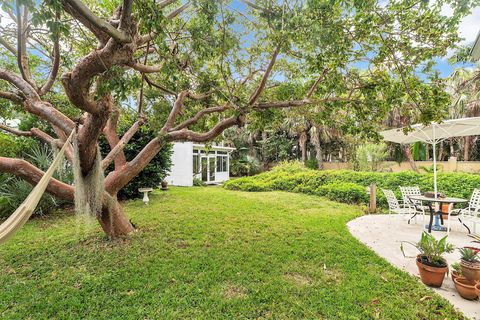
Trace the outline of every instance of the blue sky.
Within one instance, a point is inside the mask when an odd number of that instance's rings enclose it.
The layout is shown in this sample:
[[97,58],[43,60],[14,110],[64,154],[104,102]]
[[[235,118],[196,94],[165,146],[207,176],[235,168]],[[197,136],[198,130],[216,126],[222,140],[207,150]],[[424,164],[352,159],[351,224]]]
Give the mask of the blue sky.
[[[471,14],[465,17],[461,22],[459,26],[459,34],[464,40],[459,44],[464,45],[471,44],[475,40],[477,35],[480,30],[480,7],[478,7],[473,10]],[[448,64],[448,57],[454,53],[451,50],[448,55],[445,57],[437,59],[437,63],[434,68],[440,72],[441,77],[448,77],[456,67],[471,67],[475,65],[471,63],[459,63],[454,65]],[[233,0],[231,6],[234,9],[244,13],[248,10],[246,5],[239,0]],[[0,25],[4,25],[11,22],[8,16],[0,10]],[[452,14],[453,10],[447,5],[442,6],[442,14],[448,16]],[[249,1],[255,2],[254,0]],[[433,2],[434,0],[429,0]],[[359,63],[360,68],[361,63]]]
[[[480,31],[480,6],[471,11],[471,14],[463,18],[459,26],[459,33],[463,40],[460,45],[471,45]],[[451,50],[446,57],[436,59],[437,63],[434,69],[439,71],[441,78],[448,77],[452,73],[455,68],[464,67],[473,67],[474,63],[458,63],[453,65],[448,62],[448,58],[454,53]],[[246,5],[240,1],[242,0],[234,0],[232,3],[232,7],[239,11],[244,12],[248,11]],[[449,17],[453,11],[451,7],[447,5],[443,5],[441,13]],[[357,63],[357,67],[361,68],[362,63]],[[433,2],[436,0],[431,0],[429,1]]]

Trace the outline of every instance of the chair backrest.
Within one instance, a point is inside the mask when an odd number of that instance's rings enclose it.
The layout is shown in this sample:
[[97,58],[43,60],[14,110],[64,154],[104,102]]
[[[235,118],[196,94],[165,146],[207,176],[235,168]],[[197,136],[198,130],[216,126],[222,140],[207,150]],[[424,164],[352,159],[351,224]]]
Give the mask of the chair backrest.
[[471,213],[473,214],[474,211],[476,211],[480,210],[480,189],[474,189],[474,190],[470,199],[468,208]]
[[382,189],[382,191],[384,194],[387,200],[390,211],[391,210],[399,209],[400,208],[399,203],[393,191],[388,189]]
[[404,204],[418,204],[422,202],[414,200],[409,199],[409,196],[417,195],[421,195],[421,192],[419,187],[417,186],[403,186],[405,187],[400,187],[400,190],[402,195],[402,199]]

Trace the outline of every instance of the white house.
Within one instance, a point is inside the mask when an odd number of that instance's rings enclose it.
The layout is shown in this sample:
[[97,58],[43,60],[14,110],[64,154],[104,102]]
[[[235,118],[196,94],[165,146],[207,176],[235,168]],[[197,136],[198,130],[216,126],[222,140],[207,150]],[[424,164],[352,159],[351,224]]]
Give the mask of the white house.
[[207,147],[202,144],[195,144],[191,142],[175,142],[173,145],[173,152],[171,157],[172,163],[171,172],[165,179],[170,185],[179,186],[193,186],[193,182],[194,178],[199,179],[208,184],[214,184],[229,180],[230,158],[230,154],[235,148],[220,146],[219,145]]
[[473,61],[477,61],[480,60],[480,31],[477,35],[476,41],[475,41],[470,54],[471,54]]

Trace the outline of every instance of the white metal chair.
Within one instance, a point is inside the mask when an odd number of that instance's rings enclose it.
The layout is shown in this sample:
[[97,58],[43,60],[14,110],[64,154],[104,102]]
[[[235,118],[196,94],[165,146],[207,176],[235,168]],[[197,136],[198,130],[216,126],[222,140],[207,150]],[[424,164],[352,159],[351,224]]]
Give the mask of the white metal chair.
[[453,216],[458,216],[460,222],[467,228],[469,233],[471,233],[470,229],[465,223],[473,223],[473,233],[476,234],[476,224],[480,224],[480,189],[474,189],[467,208],[461,209],[451,210],[449,213],[449,219],[451,214]]
[[425,221],[425,212],[430,209],[429,208],[428,206],[423,205],[421,201],[417,200],[413,200],[408,197],[412,196],[416,196],[414,195],[420,196],[421,194],[420,188],[417,186],[402,186],[404,187],[400,187],[400,189],[402,196],[402,200],[404,205],[408,205],[414,208],[417,214],[421,213],[422,215],[422,221]]
[[[389,208],[389,214],[393,213],[398,214],[399,217],[412,215],[412,218],[415,213],[415,208],[410,204],[400,204],[395,195],[393,191],[388,189],[381,189],[384,194],[387,200]],[[415,215],[415,219],[416,221],[416,217]]]

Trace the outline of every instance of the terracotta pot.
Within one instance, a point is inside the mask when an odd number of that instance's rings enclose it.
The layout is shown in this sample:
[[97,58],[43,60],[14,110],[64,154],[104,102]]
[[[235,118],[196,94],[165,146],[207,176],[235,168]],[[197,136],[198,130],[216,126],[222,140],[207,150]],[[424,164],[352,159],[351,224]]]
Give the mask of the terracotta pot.
[[478,295],[477,295],[474,283],[466,279],[458,278],[457,277],[454,281],[455,285],[456,288],[461,297],[468,300],[472,300],[476,299]]
[[452,281],[455,281],[456,277],[457,278],[467,279],[464,277],[462,276],[464,275],[461,276],[460,277],[456,271],[452,271],[451,274]]
[[480,297],[480,282],[477,282],[475,286],[475,292],[478,297]]
[[416,263],[419,271],[422,282],[427,285],[433,287],[441,287],[446,273],[448,270],[448,266],[442,267],[437,267],[429,266],[424,264],[419,261],[421,255],[418,255],[416,259]]
[[460,264],[462,271],[463,276],[468,280],[474,283],[477,281],[480,281],[480,263],[472,263],[462,260],[461,259]]

